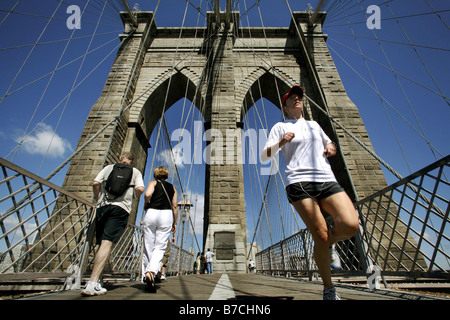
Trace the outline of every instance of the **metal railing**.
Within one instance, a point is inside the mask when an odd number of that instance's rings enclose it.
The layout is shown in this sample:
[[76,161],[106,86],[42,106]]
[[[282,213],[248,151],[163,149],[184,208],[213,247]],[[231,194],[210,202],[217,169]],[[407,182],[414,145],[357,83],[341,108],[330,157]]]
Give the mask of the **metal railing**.
[[286,274],[299,274],[311,276],[313,272],[318,270],[313,258],[313,242],[311,234],[307,229],[304,229],[299,232],[267,248],[256,254],[255,263],[257,272],[275,274],[279,275]]
[[95,211],[93,204],[73,194],[67,192],[55,185],[1,158],[0,165],[3,176],[0,182],[0,250],[1,254],[0,271],[0,280],[11,280],[49,278],[64,278],[71,275],[71,270],[70,266],[79,265],[79,261],[86,239],[86,228],[92,220]]
[[[360,231],[354,238],[336,244],[336,249],[341,259],[343,272],[358,274],[367,274],[370,267],[377,266],[384,275],[402,275],[409,278],[428,277],[450,279],[450,226],[449,221],[450,199],[450,185],[447,180],[450,155],[427,167],[360,201],[355,204],[360,216]],[[310,277],[317,269],[313,259],[313,240],[308,230],[302,230],[290,237],[256,254],[256,272],[285,274],[290,273],[306,274]]]
[[183,249],[180,249],[180,247],[173,244],[171,246],[171,252],[167,263],[166,270],[166,275],[177,275],[188,274],[193,273],[193,264],[195,259],[194,254]]
[[450,197],[450,185],[448,179],[450,155],[431,165],[356,203],[361,218],[363,231],[361,235],[365,244],[365,255],[386,274],[393,273],[405,273],[411,277],[425,276],[442,277],[449,278],[450,273],[450,227],[449,223]]
[[[118,278],[125,278],[134,281],[140,281],[142,265],[143,245],[143,238],[144,234],[142,228],[132,224],[128,224],[122,236],[114,246],[108,263],[103,273],[104,276]],[[193,254],[171,243],[170,253],[166,267],[166,275],[173,275],[184,274],[192,272],[194,258]],[[87,274],[93,267],[94,258],[97,247],[91,243],[87,261],[83,266],[84,270],[80,269],[80,279],[82,274]],[[74,288],[78,288],[77,279],[73,278]]]
[[[94,242],[94,223],[96,211],[93,204],[1,158],[0,159],[2,175],[0,182],[0,289],[10,288],[19,289],[21,285],[30,289],[30,283],[38,290],[44,284],[47,289],[52,282],[52,289],[79,289],[83,278],[92,268],[95,252],[98,247]],[[143,229],[129,223],[126,230],[113,249],[105,273],[117,277],[127,277],[133,280],[138,279],[140,275],[143,247]],[[167,268],[171,271],[176,270],[182,274],[192,271],[194,255],[173,245]]]
[[[91,268],[96,247],[93,243],[95,208],[93,204],[1,158],[0,163],[3,176],[0,182],[0,281],[25,281],[36,283],[39,278],[61,279],[66,289],[79,288],[83,277]],[[365,272],[369,266],[376,265],[386,274],[405,274],[410,277],[437,277],[449,279],[450,257],[448,250],[450,246],[449,209],[450,184],[446,180],[448,171],[450,155],[355,204],[360,216],[360,232],[355,238],[338,244],[337,249],[345,272]],[[310,275],[317,271],[312,252],[313,241],[307,229],[300,232],[256,254],[256,264],[258,272],[301,273]],[[136,280],[140,275],[142,252],[142,228],[129,224],[125,233],[114,247],[108,268],[111,274],[123,275]],[[167,268],[170,274],[189,273],[192,269],[194,258],[192,254],[173,245]]]

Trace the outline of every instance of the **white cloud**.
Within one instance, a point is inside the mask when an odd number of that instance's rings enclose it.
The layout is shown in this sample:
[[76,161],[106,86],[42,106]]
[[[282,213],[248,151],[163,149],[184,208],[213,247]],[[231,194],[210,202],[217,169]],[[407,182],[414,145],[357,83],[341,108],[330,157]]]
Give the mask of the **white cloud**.
[[[54,132],[53,128],[49,125],[42,123],[36,130],[33,134],[29,136],[22,142],[22,146],[27,153],[32,154],[36,154],[45,155],[47,152],[47,156],[52,158],[63,157],[66,151],[73,151],[72,147],[68,140],[64,139]],[[21,138],[16,138],[15,141],[20,144]]]
[[174,163],[176,164],[178,169],[180,169],[184,168],[184,164],[183,159],[184,156],[182,150],[177,148],[173,148],[171,153],[170,149],[163,150],[162,152],[157,155],[157,160],[163,163],[168,169],[173,167]]

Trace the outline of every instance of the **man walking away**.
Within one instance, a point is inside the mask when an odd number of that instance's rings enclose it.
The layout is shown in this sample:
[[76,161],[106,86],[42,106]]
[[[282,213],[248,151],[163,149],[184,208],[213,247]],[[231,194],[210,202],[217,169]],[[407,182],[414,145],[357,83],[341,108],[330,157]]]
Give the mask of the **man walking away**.
[[81,294],[87,296],[92,296],[105,294],[107,290],[103,288],[98,281],[110,256],[113,244],[119,240],[127,225],[133,199],[139,199],[140,195],[144,192],[144,185],[141,172],[137,169],[132,167],[134,157],[131,152],[126,152],[121,157],[119,164],[109,165],[102,169],[94,180],[93,185],[94,201],[97,201],[96,218],[96,235],[97,241],[100,245],[94,260],[94,266],[89,280]]

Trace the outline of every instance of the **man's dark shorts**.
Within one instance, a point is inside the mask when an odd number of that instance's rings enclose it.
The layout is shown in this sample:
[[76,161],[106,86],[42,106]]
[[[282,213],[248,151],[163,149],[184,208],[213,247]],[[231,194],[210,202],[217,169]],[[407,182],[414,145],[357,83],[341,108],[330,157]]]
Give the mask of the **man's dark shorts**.
[[325,198],[345,190],[336,182],[299,182],[291,184],[286,187],[286,191],[290,204],[300,200],[308,198],[314,198],[319,201]]
[[128,222],[129,214],[125,210],[120,207],[112,205],[106,205],[108,206],[103,206],[97,209],[96,226],[96,235],[97,243],[100,244],[102,240],[108,240],[112,242],[117,242],[123,233]]

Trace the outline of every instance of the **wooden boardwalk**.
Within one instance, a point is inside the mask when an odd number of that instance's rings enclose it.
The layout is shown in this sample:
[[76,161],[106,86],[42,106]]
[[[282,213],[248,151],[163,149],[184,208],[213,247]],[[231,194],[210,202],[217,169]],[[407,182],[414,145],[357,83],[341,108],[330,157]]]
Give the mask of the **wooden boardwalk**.
[[[1,302],[0,306],[5,313],[20,311],[21,316],[27,315],[33,317],[44,312],[60,317],[84,317],[108,319],[139,317],[164,317],[168,319],[228,319],[232,318],[273,319],[278,320],[285,317],[310,317],[313,310],[324,317],[328,315],[356,315],[373,313],[380,314],[387,313],[393,317],[417,316],[425,309],[437,312],[448,310],[448,300],[443,302],[429,301],[430,305],[418,300],[425,300],[433,298],[388,290],[379,290],[372,292],[367,289],[344,285],[337,285],[338,292],[344,301],[322,301],[322,283],[290,278],[273,277],[255,274],[231,274],[191,275],[171,277],[157,285],[157,293],[146,292],[144,283],[137,282],[127,282],[105,285],[108,290],[107,295],[90,297],[81,296],[81,290],[50,293]],[[63,310],[63,314],[56,310]]]
[[[189,275],[174,277],[169,277],[157,285],[157,293],[146,292],[144,283],[136,282],[124,282],[115,284],[105,285],[108,290],[106,295],[90,297],[80,295],[81,290],[76,290],[50,293],[23,298],[20,300],[81,300],[85,301],[106,300],[185,300],[189,301],[202,300],[270,300],[274,301],[307,300],[322,300],[322,283],[286,278],[273,277],[255,274],[233,274]],[[354,286],[336,285],[342,300],[423,300],[427,297],[388,290],[379,290],[375,292]]]

